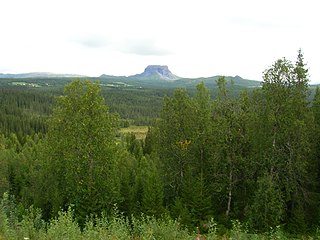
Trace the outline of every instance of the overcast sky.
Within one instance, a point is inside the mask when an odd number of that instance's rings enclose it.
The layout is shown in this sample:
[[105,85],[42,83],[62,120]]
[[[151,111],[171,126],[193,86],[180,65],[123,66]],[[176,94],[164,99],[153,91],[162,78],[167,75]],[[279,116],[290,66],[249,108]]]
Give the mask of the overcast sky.
[[320,72],[319,1],[311,0],[190,0],[0,0],[0,72],[5,73],[46,72],[82,74],[92,76],[98,76],[102,74],[119,75],[131,75],[143,72],[145,67],[152,64],[167,65],[174,74],[183,77],[207,77],[215,75],[239,75],[244,78],[262,80],[262,72],[276,60],[283,57],[295,61],[298,49],[301,48],[309,68],[311,82],[320,82]]

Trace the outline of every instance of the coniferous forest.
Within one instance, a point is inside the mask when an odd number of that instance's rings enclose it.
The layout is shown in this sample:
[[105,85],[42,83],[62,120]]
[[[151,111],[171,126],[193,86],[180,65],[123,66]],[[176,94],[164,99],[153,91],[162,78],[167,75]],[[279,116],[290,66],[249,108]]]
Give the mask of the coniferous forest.
[[[276,61],[264,71],[261,88],[243,90],[240,94],[234,94],[232,87],[223,76],[216,81],[217,88],[212,92],[202,82],[191,93],[188,89],[162,90],[156,94],[151,90],[146,91],[144,97],[140,94],[134,98],[122,91],[105,91],[98,82],[76,80],[67,84],[62,93],[58,91],[27,91],[20,87],[0,88],[0,239],[294,239],[320,239],[320,91],[318,87],[311,98],[308,70],[300,50],[294,63],[284,58]],[[137,139],[134,134],[119,134],[119,128],[131,124],[149,125],[149,129],[144,140]]]

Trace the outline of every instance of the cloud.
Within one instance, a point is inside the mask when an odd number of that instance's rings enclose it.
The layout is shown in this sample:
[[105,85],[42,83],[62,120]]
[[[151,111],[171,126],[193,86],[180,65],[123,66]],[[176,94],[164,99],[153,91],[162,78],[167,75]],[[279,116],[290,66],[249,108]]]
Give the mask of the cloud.
[[71,41],[85,48],[93,49],[106,48],[113,51],[127,54],[131,54],[145,56],[164,56],[172,54],[172,51],[163,46],[159,45],[159,40],[157,41],[153,39],[149,38],[145,38],[142,36],[138,38],[133,38],[129,36],[121,35],[110,37],[106,35],[98,34],[87,34],[73,37]]
[[146,56],[164,56],[172,54],[172,51],[169,50],[157,45],[156,41],[155,41],[151,39],[126,39],[119,47],[119,51],[126,53],[139,55]]
[[102,48],[110,46],[111,42],[112,41],[105,36],[97,34],[85,34],[87,35],[78,36],[73,39],[72,40],[72,41],[77,43],[86,48]]
[[11,73],[12,72],[11,69],[5,68],[0,67],[0,73]]
[[85,39],[84,39],[80,42],[83,46],[91,48],[100,48],[105,47],[109,45],[108,41],[106,41],[102,39],[90,38],[92,39],[89,38]]
[[257,18],[245,16],[233,16],[227,20],[227,24],[228,22],[231,26],[240,27],[247,27],[251,29],[263,31],[266,30],[277,30],[296,29],[299,27],[301,27],[299,23],[297,24],[287,21],[278,21],[271,19]]

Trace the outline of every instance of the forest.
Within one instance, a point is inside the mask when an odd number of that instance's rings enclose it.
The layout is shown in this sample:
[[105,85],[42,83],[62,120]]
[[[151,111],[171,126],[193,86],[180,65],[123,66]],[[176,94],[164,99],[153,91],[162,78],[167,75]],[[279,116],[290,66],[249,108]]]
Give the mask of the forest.
[[[320,233],[320,131],[320,89],[316,88],[311,98],[308,71],[301,49],[294,62],[283,58],[277,60],[263,72],[263,81],[261,87],[246,89],[236,94],[232,91],[232,85],[222,76],[216,80],[216,90],[208,89],[203,81],[192,91],[183,88],[154,90],[150,89],[134,94],[137,90],[127,91],[106,89],[97,82],[86,80],[76,80],[66,84],[63,91],[27,90],[23,87],[2,87],[0,91],[0,239],[320,239]],[[121,134],[119,128],[131,125],[149,125],[145,139],[137,139],[133,133]]]

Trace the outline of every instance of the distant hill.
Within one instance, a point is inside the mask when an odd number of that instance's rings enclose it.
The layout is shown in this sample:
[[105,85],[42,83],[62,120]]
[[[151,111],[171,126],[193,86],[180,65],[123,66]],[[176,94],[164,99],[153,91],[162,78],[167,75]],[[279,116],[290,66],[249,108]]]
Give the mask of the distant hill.
[[[216,81],[221,77],[223,76],[219,75],[216,75],[218,76],[214,76],[205,78],[183,78],[179,79],[174,82],[177,88],[178,87],[194,87],[201,82],[204,82],[207,87],[210,88],[214,88],[217,86]],[[238,76],[233,77],[231,76],[225,76],[225,79],[228,85],[233,85],[237,87],[250,88],[252,88],[261,87],[261,83],[260,81],[244,79],[242,77]]]
[[[166,65],[150,65],[145,68],[144,73],[128,76],[115,76],[103,74],[99,78],[101,82],[120,81],[127,83],[125,84],[135,85],[155,87],[164,87],[175,88],[180,87],[185,88],[193,88],[199,83],[203,81],[206,85],[208,87],[212,88],[216,87],[216,81],[221,75],[204,78],[182,78],[172,73]],[[252,88],[261,86],[261,82],[259,81],[244,79],[239,76],[232,77],[232,76],[225,77],[227,81],[239,87],[247,87]]]
[[32,72],[30,73],[12,74],[4,74],[0,73],[0,78],[83,78],[88,76],[73,74],[60,74],[45,72]]
[[[116,76],[104,74],[99,77],[93,77],[75,74],[59,74],[43,72],[39,72],[16,74],[4,74],[0,73],[1,85],[35,86],[37,85],[42,86],[62,86],[73,79],[82,78],[93,80],[99,80],[102,86],[113,88],[139,88],[137,89],[146,88],[195,88],[200,82],[204,82],[208,88],[216,88],[216,81],[221,75],[203,78],[182,78],[172,73],[166,65],[150,65],[145,68],[144,73],[128,76]],[[239,76],[226,76],[225,78],[228,84],[230,84],[238,88],[252,88],[261,87],[261,82],[259,81],[245,79]],[[22,79],[24,80],[17,81],[17,79]]]
[[98,78],[109,79],[125,79],[128,77],[124,76],[117,76],[111,75],[103,74]]

